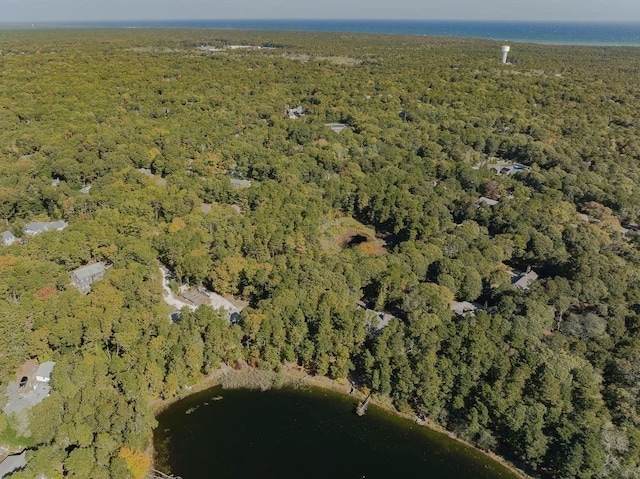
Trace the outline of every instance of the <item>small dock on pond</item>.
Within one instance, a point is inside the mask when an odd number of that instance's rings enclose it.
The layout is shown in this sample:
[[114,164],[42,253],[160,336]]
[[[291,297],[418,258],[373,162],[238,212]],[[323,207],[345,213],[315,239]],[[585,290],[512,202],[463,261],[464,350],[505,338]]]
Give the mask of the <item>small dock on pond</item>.
[[370,393],[365,400],[359,403],[356,409],[356,414],[359,416],[364,416],[366,413],[369,403],[371,397]]
[[147,473],[146,479],[182,479],[180,476],[176,476],[171,474],[167,474],[155,469],[151,469],[151,471]]

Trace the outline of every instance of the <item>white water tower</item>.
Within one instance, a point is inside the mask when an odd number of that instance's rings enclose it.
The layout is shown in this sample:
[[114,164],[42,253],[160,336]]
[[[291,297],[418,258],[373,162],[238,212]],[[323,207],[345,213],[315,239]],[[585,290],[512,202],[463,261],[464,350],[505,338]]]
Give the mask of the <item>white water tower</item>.
[[502,57],[501,59],[502,63],[506,64],[507,62],[507,57],[508,53],[510,50],[510,46],[508,45],[503,45],[501,48],[502,53]]

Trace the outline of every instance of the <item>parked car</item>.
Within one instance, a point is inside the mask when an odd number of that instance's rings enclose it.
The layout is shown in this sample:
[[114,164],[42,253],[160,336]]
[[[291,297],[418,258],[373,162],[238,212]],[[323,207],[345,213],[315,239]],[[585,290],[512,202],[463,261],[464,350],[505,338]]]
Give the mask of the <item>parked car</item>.
[[20,381],[19,384],[19,388],[24,388],[28,381],[28,377],[27,376],[23,376]]

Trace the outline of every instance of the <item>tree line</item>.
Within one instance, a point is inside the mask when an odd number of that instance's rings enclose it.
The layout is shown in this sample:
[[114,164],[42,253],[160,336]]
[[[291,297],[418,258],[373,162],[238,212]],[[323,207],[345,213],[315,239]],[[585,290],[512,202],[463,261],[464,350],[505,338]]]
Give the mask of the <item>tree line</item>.
[[[191,31],[43,31],[0,34],[1,86],[0,216],[17,236],[28,221],[64,218],[70,225],[64,231],[44,233],[0,250],[0,350],[5,386],[15,368],[28,358],[57,361],[50,397],[32,410],[27,434],[33,443],[27,468],[15,477],[130,477],[148,445],[155,422],[149,403],[152,398],[171,398],[222,363],[272,369],[295,362],[315,374],[351,379],[392,400],[397,408],[430,419],[483,448],[503,454],[534,476],[558,478],[636,477],[640,458],[638,342],[640,304],[638,238],[638,136],[635,49],[517,45],[519,64],[504,66],[498,62],[496,42],[392,36]],[[180,281],[247,300],[239,324],[229,325],[221,313],[206,308],[183,312],[179,324],[171,324],[162,296],[158,265],[166,265]],[[69,286],[69,271],[98,259],[115,264],[86,297]],[[379,331],[355,305],[361,300],[398,318]],[[279,45],[271,50],[204,52],[197,46],[230,44]],[[526,292],[513,287],[510,272],[531,269],[541,276]],[[341,219],[348,218],[376,235],[358,244]],[[453,300],[479,303],[475,315],[457,316],[449,308]],[[501,163],[525,166],[514,175],[496,174],[490,166]],[[285,117],[285,106],[303,106],[305,114],[294,120]],[[250,188],[234,188],[231,177],[251,180]],[[326,127],[335,121],[347,125],[339,134]],[[90,183],[89,195],[78,191]]]

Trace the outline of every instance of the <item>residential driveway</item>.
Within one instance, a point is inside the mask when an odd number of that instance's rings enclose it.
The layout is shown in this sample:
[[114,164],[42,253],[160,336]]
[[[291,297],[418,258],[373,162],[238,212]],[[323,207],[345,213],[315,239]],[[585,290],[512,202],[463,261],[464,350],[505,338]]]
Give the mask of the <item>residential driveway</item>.
[[175,296],[169,287],[168,271],[164,267],[160,267],[162,278],[163,298],[166,303],[175,308],[179,310],[185,307],[195,311],[197,308],[195,306],[182,301],[175,297]]
[[49,395],[51,389],[48,383],[37,382],[32,376],[25,387],[19,388],[18,381],[13,381],[8,384],[6,393],[8,400],[3,409],[4,413],[9,415],[29,409],[43,400]]
[[[2,410],[7,416],[12,415],[16,421],[15,426],[20,434],[28,434],[28,413],[31,408],[45,399],[49,394],[51,389],[49,384],[36,381],[35,376],[38,364],[36,360],[30,360],[20,367],[15,380],[8,383],[4,397],[8,398]],[[23,388],[18,387],[21,376],[27,376],[28,380],[26,384]],[[2,404],[2,396],[0,396],[0,404]]]
[[[160,267],[162,278],[163,298],[166,303],[179,310],[185,307],[195,311],[198,307],[179,299],[171,290],[169,286],[169,271],[164,267]],[[230,301],[215,292],[206,290],[202,293],[207,296],[209,300],[208,305],[216,309],[226,309],[227,317],[230,318],[234,315],[238,315],[242,311],[243,307],[241,306],[237,306]]]

